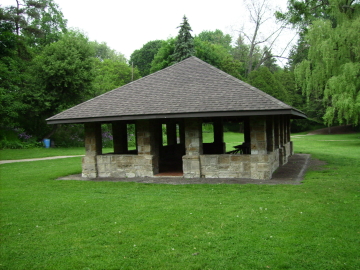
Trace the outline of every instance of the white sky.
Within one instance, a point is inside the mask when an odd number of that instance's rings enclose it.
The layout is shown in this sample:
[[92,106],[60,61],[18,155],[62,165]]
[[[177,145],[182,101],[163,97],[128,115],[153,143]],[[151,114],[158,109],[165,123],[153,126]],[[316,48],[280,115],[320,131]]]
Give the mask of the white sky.
[[[130,1],[102,0],[98,1],[74,0],[53,0],[58,4],[67,20],[69,28],[77,28],[86,33],[91,40],[95,40],[99,42],[106,42],[109,47],[123,54],[128,59],[134,50],[139,49],[149,41],[160,39],[165,39],[176,36],[179,30],[177,27],[182,21],[183,15],[186,15],[193,31],[193,35],[198,34],[204,30],[212,30],[221,29],[225,34],[236,36],[236,30],[243,26],[247,29],[250,29],[249,20],[247,16],[248,12],[244,5],[242,0],[224,0],[220,1],[190,0],[175,1],[167,0],[144,0]],[[278,45],[273,53],[279,54],[294,34],[284,33]],[[287,0],[281,0],[271,1],[274,10],[281,8],[285,11]],[[14,5],[16,0],[1,0],[3,6]],[[264,33],[268,33],[275,27],[268,21]]]

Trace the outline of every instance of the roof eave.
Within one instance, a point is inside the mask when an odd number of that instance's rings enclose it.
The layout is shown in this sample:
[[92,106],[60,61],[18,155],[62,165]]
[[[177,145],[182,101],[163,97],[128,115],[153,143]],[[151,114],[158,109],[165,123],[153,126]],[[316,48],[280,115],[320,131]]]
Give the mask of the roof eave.
[[94,122],[101,122],[124,121],[134,120],[155,119],[180,118],[210,117],[220,117],[243,116],[249,116],[272,115],[291,115],[292,118],[308,118],[305,114],[295,109],[291,108],[292,109],[272,110],[250,111],[212,112],[203,112],[181,113],[163,114],[141,115],[110,116],[98,117],[79,118],[63,119],[52,119],[50,118],[46,120],[48,124],[70,124]]

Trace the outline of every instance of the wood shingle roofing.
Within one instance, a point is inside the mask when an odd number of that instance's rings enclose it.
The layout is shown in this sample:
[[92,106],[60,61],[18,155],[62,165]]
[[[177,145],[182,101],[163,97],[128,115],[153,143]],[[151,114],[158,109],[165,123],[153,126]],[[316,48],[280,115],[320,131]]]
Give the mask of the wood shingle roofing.
[[190,58],[106,93],[73,107],[47,119],[48,124],[67,123],[74,123],[125,120],[161,118],[176,118],[199,117],[269,115],[286,114],[296,118],[306,117],[304,113],[282,102],[252,86],[218,69],[195,57]]

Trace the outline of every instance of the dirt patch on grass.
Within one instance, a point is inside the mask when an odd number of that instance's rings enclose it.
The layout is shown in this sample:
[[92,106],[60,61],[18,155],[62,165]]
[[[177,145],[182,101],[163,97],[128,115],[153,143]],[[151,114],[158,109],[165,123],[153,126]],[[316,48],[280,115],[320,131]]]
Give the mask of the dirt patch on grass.
[[351,125],[344,125],[342,126],[338,126],[327,128],[320,129],[309,132],[308,135],[320,135],[337,134],[348,134],[357,133]]
[[308,166],[308,170],[313,170],[318,171],[325,170],[324,166],[328,164],[324,161],[323,161],[316,159],[311,159]]

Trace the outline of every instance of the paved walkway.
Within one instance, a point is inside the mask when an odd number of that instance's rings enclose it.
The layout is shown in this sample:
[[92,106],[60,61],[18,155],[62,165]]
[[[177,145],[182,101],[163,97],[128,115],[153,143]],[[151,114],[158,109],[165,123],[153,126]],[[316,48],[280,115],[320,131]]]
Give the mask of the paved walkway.
[[2,160],[1,159],[0,164],[12,163],[19,162],[27,162],[34,161],[49,160],[56,159],[67,158],[74,157],[85,156],[83,155],[75,155],[73,156],[57,156],[51,157],[39,158],[27,159],[11,160]]

